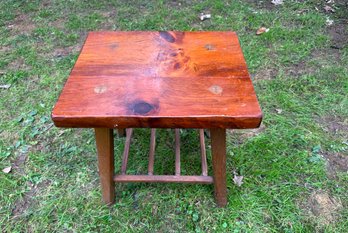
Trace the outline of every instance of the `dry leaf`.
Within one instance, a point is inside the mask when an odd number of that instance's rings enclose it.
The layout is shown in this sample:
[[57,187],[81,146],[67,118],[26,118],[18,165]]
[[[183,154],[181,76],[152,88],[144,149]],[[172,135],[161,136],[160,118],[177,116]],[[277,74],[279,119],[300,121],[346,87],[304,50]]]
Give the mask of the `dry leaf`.
[[256,35],[260,35],[264,33],[269,31],[269,29],[265,27],[262,27],[258,29],[256,33]]
[[7,174],[10,172],[11,172],[12,168],[11,166],[4,168],[2,171]]
[[200,20],[203,21],[206,19],[210,19],[211,18],[211,14],[207,14],[201,13],[200,16]]
[[243,184],[243,178],[245,177],[241,176],[237,176],[235,173],[234,176],[233,180],[235,184],[239,187]]
[[283,0],[272,0],[271,3],[275,5],[279,5],[283,4]]
[[325,5],[324,9],[326,12],[330,12],[334,13],[335,11],[333,8],[327,5]]
[[0,85],[0,89],[7,89],[11,87],[11,84],[8,84],[4,85]]

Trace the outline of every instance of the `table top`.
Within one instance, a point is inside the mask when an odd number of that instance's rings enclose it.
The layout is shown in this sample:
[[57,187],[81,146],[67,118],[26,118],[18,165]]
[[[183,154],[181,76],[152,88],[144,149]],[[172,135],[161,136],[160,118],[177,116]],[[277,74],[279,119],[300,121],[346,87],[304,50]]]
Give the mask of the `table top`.
[[161,128],[257,128],[262,120],[262,115],[239,43],[236,33],[232,32],[177,32],[167,31],[155,32],[134,31],[132,32],[90,32],[73,69],[52,112],[52,118],[56,126],[63,127],[95,127],[118,128],[144,127]]

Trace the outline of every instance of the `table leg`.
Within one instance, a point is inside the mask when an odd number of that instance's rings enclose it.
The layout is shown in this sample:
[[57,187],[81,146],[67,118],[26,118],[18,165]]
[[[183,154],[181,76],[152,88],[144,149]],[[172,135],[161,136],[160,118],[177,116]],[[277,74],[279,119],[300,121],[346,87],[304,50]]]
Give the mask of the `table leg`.
[[99,171],[101,186],[103,199],[104,203],[110,205],[114,203],[115,199],[115,184],[113,180],[114,172],[114,150],[113,133],[113,129],[103,128],[95,128],[96,146],[97,144],[98,162]]
[[213,169],[214,189],[216,202],[219,207],[224,207],[227,203],[227,197],[226,174],[226,129],[210,129],[211,137],[211,141],[212,159]]

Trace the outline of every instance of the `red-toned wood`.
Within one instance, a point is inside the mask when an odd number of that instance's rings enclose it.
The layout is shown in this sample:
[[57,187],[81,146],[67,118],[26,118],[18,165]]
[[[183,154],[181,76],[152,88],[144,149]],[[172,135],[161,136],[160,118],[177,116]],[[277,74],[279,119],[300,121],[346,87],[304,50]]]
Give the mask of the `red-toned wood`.
[[199,129],[200,141],[201,156],[202,170],[202,174],[203,176],[207,176],[208,175],[207,168],[207,164],[206,151],[205,144],[204,129]]
[[123,157],[122,161],[121,172],[123,175],[126,174],[127,165],[128,161],[129,152],[130,148],[131,139],[133,131],[133,129],[132,128],[128,128],[127,130],[126,128],[126,140],[124,148]]
[[123,182],[148,182],[169,183],[194,183],[209,184],[213,183],[213,177],[209,176],[185,176],[165,175],[150,175],[152,176],[146,175],[115,175],[114,177],[114,181],[122,183]]
[[103,201],[109,205],[114,203],[115,199],[115,188],[113,179],[114,173],[114,150],[113,133],[113,129],[101,128],[95,128],[95,133],[97,149],[98,157],[98,165],[101,185]]
[[216,202],[219,207],[224,207],[227,203],[227,197],[226,174],[226,129],[211,129],[211,141],[212,159],[213,169],[214,189]]
[[154,169],[154,157],[155,153],[156,137],[156,129],[151,129],[150,144],[149,158],[148,169],[148,175],[153,175]]
[[180,161],[180,129],[175,129],[175,175],[178,176],[180,175],[181,166]]
[[89,33],[80,55],[52,112],[52,118],[56,126],[65,127],[96,127],[119,128],[146,127],[157,128],[251,128],[258,127],[261,121],[262,115],[238,40],[237,35],[233,32],[141,32],[93,32]]

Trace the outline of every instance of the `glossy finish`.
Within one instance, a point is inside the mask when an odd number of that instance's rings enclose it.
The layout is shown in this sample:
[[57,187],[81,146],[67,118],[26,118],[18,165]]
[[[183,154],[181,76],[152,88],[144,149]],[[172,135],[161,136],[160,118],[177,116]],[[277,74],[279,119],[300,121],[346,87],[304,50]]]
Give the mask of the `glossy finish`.
[[237,36],[234,32],[157,32],[93,32],[89,33],[80,55],[68,79],[56,105],[52,113],[52,118],[56,126],[69,127],[137,128],[141,127],[162,128],[253,128],[258,127],[261,121],[262,115],[247,69]]
[[[234,32],[91,32],[88,36],[78,59],[52,112],[52,119],[57,127],[91,127],[95,129],[100,177],[104,203],[111,204],[115,199],[115,189],[114,182],[169,182],[213,184],[217,205],[223,208],[227,203],[226,170],[226,128],[257,128],[263,117],[247,69],[237,36]],[[178,128],[198,128],[200,135],[202,170],[202,176],[180,176],[180,132]],[[148,175],[127,175],[127,164],[133,128],[151,127]],[[175,168],[175,175],[153,175],[155,154],[156,132],[154,128],[175,128]],[[114,149],[112,128],[116,128],[120,136],[124,135],[126,129],[126,139],[120,175],[114,175]],[[208,177],[204,133],[204,129],[210,128],[213,171],[213,176]]]

